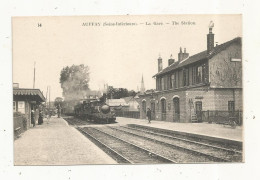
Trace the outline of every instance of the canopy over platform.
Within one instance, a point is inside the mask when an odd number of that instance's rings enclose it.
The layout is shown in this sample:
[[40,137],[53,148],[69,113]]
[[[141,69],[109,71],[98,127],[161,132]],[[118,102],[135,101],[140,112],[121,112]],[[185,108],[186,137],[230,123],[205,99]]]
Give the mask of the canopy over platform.
[[42,93],[39,89],[24,89],[20,88],[18,89],[13,89],[13,100],[16,101],[22,101],[26,100],[31,101],[44,102],[45,100],[45,98]]

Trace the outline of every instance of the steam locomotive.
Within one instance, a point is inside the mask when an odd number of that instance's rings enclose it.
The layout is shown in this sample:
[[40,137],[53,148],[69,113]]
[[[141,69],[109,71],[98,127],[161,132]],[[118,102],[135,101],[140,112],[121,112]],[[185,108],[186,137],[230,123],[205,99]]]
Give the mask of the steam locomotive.
[[79,101],[81,102],[74,106],[74,110],[75,116],[88,121],[92,121],[96,123],[111,123],[115,122],[116,118],[116,117],[115,113],[113,113],[108,105],[96,99],[85,99],[87,100]]

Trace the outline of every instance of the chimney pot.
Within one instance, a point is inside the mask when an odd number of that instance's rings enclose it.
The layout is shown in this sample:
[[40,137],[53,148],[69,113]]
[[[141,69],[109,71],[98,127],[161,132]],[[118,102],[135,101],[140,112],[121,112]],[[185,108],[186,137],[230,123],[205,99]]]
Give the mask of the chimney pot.
[[168,58],[168,66],[169,66],[174,63],[174,61],[176,60],[172,59],[172,53],[169,60]]
[[158,62],[158,72],[162,71],[163,68],[162,63],[162,59],[159,55]]
[[209,27],[209,34],[207,34],[207,51],[208,55],[210,52],[214,47],[214,34],[212,32],[213,26],[214,28],[214,24],[211,20],[210,22]]

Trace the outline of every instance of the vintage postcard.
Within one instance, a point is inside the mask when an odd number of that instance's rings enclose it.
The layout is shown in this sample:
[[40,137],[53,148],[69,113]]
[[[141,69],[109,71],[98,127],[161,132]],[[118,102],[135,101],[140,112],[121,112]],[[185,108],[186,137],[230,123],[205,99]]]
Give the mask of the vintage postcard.
[[243,113],[243,94],[242,69],[243,59],[242,14],[194,15],[136,15],[114,16],[74,16],[12,17],[13,67],[13,101],[14,165],[65,165],[100,164],[157,164],[186,163],[239,163],[244,162]]

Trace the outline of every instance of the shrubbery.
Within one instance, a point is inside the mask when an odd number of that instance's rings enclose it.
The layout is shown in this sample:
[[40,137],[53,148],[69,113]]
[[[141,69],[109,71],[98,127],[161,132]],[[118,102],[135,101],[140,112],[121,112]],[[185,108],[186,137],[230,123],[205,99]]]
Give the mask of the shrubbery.
[[23,131],[27,130],[27,120],[24,114],[23,114],[19,112],[15,112],[13,113],[14,121],[14,128],[18,128],[15,126],[23,126],[19,128],[22,128],[22,132]]

